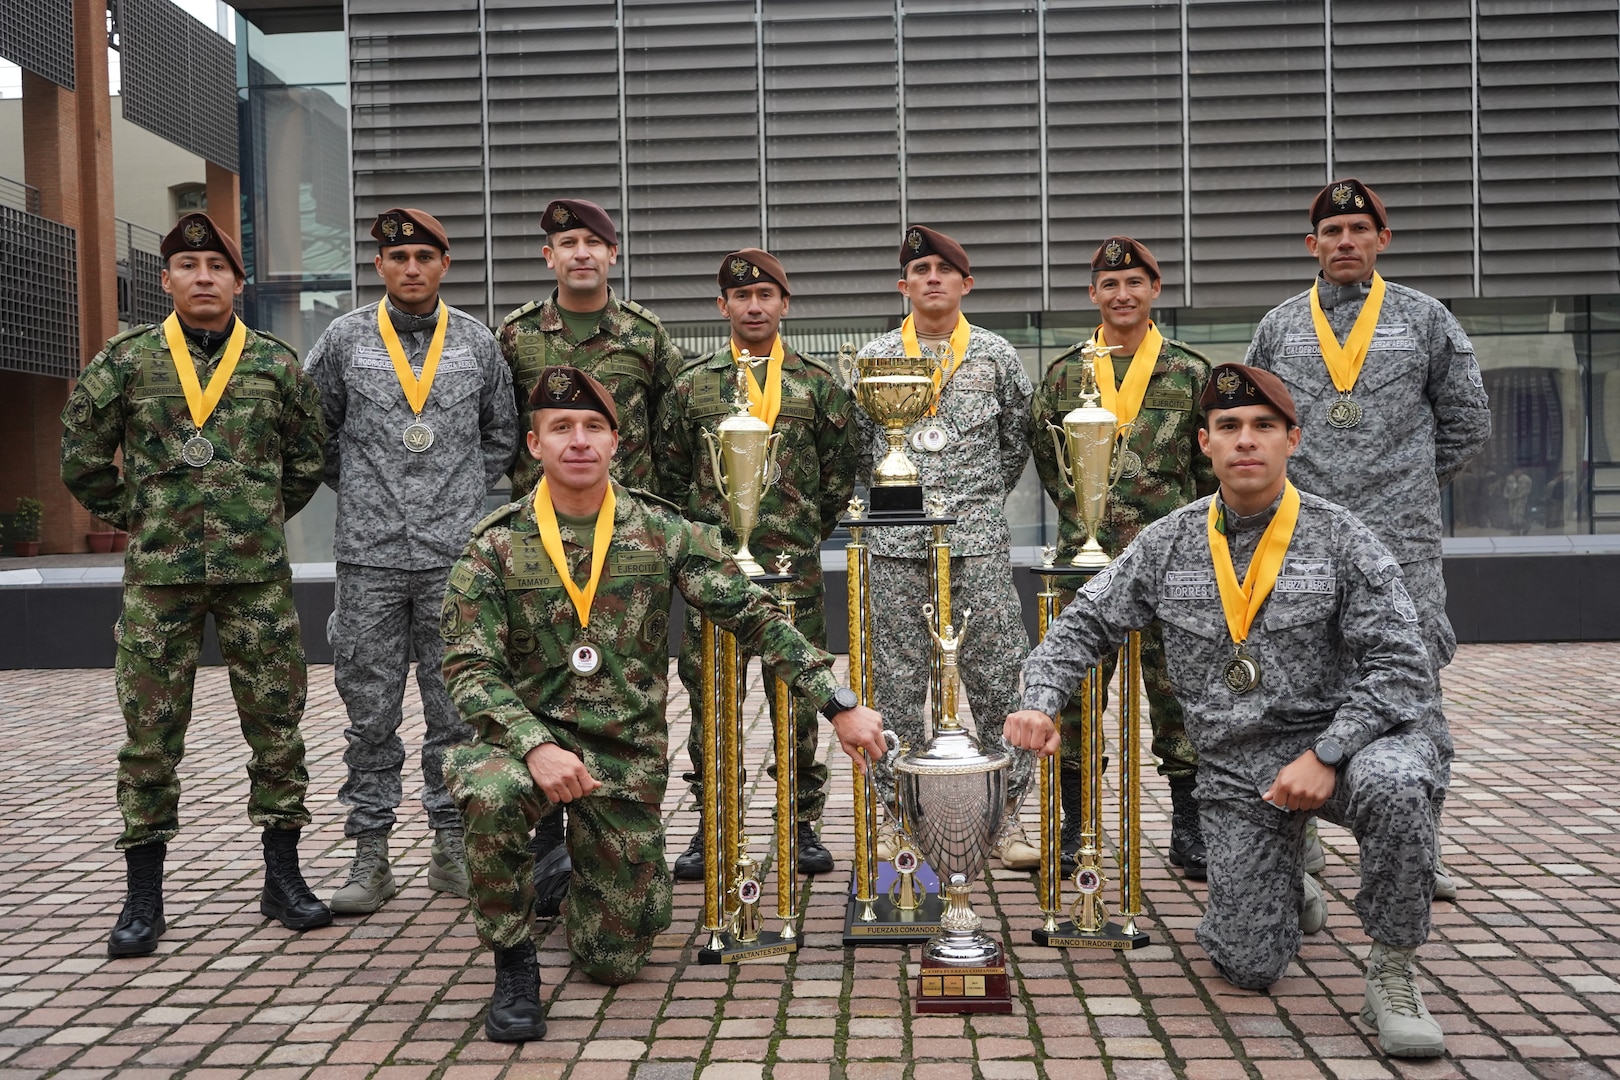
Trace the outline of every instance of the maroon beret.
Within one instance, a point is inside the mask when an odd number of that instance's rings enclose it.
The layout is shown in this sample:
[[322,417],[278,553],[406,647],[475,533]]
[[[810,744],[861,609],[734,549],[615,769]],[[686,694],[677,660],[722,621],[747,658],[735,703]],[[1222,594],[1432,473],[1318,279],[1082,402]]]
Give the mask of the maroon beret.
[[1279,377],[1268,371],[1240,364],[1221,364],[1214,369],[1201,397],[1199,406],[1207,413],[1213,410],[1242,407],[1253,405],[1270,405],[1282,413],[1291,427],[1298,427],[1297,409],[1293,398]]
[[900,248],[899,261],[902,270],[914,260],[931,255],[936,255],[942,258],[956,269],[965,277],[971,275],[968,257],[964,248],[952,238],[939,231],[923,226],[914,225],[907,229]]
[[717,277],[722,294],[729,288],[758,284],[762,279],[768,279],[780,287],[784,296],[791,296],[791,291],[785,270],[778,259],[766,251],[756,248],[745,248],[728,254],[722,261]]
[[166,262],[172,255],[189,252],[213,251],[224,255],[233,268],[237,277],[245,279],[245,272],[239,247],[231,237],[220,230],[206,213],[194,212],[182,216],[172,230],[161,240],[160,253]]
[[612,396],[601,383],[588,373],[572,366],[549,366],[543,370],[529,398],[530,408],[536,410],[549,408],[594,411],[606,416],[613,430],[618,431],[618,416]]
[[1113,236],[1104,241],[1093,256],[1090,268],[1095,272],[1119,271],[1139,268],[1144,269],[1152,280],[1161,280],[1161,274],[1155,258],[1147,247],[1127,236]]
[[1311,204],[1310,219],[1313,228],[1322,219],[1338,215],[1365,213],[1372,217],[1377,228],[1383,229],[1388,227],[1388,219],[1384,204],[1373,190],[1355,178],[1346,178],[1329,184],[1318,193]]
[[382,211],[369,233],[378,241],[379,247],[413,244],[426,244],[437,247],[444,252],[448,252],[449,246],[445,231],[438,219],[419,209],[397,207]]
[[547,235],[583,228],[590,230],[611,246],[617,246],[619,242],[615,226],[607,211],[595,203],[581,199],[557,199],[549,203],[543,214],[543,224]]

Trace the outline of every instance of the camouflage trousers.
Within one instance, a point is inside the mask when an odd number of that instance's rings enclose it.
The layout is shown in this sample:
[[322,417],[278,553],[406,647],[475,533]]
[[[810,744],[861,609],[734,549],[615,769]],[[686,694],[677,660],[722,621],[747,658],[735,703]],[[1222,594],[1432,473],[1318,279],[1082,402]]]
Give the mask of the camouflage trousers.
[[[959,671],[979,737],[986,751],[1008,750],[1013,759],[1007,792],[1020,800],[1027,791],[1033,770],[1033,755],[1006,746],[1001,736],[1007,715],[1019,708],[1020,667],[1030,648],[1008,556],[1004,554],[952,557],[950,561],[951,613],[957,632],[965,636],[958,653]],[[874,704],[888,726],[910,747],[920,749],[924,742],[924,718],[934,647],[922,609],[932,598],[928,578],[929,564],[926,560],[872,556],[870,574],[874,692]],[[892,806],[895,790],[893,772],[880,764],[872,774],[885,803]]]
[[[573,962],[593,981],[614,986],[631,980],[647,962],[656,936],[670,926],[672,917],[672,879],[664,857],[664,833],[658,805],[592,796],[568,803],[566,834],[573,870],[563,915]],[[538,819],[561,810],[538,791],[524,762],[502,748],[480,741],[452,748],[445,759],[449,789],[464,822],[472,904],[479,938],[488,948],[511,948],[531,933],[535,902],[529,837]]]
[[[797,819],[801,822],[813,822],[821,817],[826,801],[829,770],[817,757],[820,716],[817,710],[822,703],[795,696],[794,707]],[[701,714],[700,619],[699,614],[688,605],[683,640],[678,661],[678,672],[683,685],[691,697],[692,721],[687,746],[693,770],[685,775],[696,804],[701,806],[703,787],[703,756]],[[812,643],[824,649],[827,640],[823,594],[796,600],[795,626]],[[767,674],[765,688],[774,731],[784,721],[777,711],[774,683]],[[750,658],[740,656],[738,677],[740,702]],[[777,774],[774,756],[766,775],[774,781]]]
[[300,829],[311,821],[305,806],[308,777],[299,725],[307,699],[306,663],[289,580],[232,585],[124,585],[121,615],[116,624],[115,686],[126,723],[126,741],[118,753],[117,800],[126,827],[117,844],[119,850],[172,839],[178,830],[179,767],[192,710],[194,683],[206,617],[212,613],[245,740],[250,748],[248,817],[258,827]]
[[[1361,882],[1354,904],[1365,931],[1373,940],[1401,948],[1420,945],[1427,939],[1438,848],[1431,802],[1437,792],[1438,756],[1426,732],[1415,730],[1379,737],[1341,766],[1335,793],[1314,815],[1350,828],[1360,848]],[[1301,944],[1298,915],[1302,894],[1303,834],[1311,813],[1281,813],[1256,798],[1244,800],[1199,800],[1202,829],[1208,848],[1208,907],[1195,935],[1220,973],[1236,986],[1261,990],[1281,978]]]
[[[1152,735],[1151,753],[1161,761],[1157,769],[1161,775],[1174,779],[1195,777],[1197,768],[1197,752],[1186,732],[1183,709],[1170,686],[1161,625],[1156,619],[1140,632],[1140,664]],[[1060,721],[1062,736],[1062,760],[1065,768],[1078,770],[1084,750],[1081,735],[1081,711],[1084,689],[1083,683],[1064,707]],[[1118,666],[1118,653],[1107,659],[1102,666],[1102,705],[1107,707],[1110,688]],[[1064,600],[1073,599],[1070,592]]]
[[350,807],[345,836],[392,828],[403,796],[402,781],[405,747],[397,732],[402,724],[404,688],[413,651],[426,728],[422,752],[423,803],[431,829],[456,827],[460,821],[444,781],[444,754],[450,746],[471,740],[475,735],[449,698],[440,672],[444,646],[439,627],[449,567],[407,570],[339,562],[336,571],[336,607],[333,625],[334,681],[350,719],[345,731],[347,777],[338,794],[341,802]]

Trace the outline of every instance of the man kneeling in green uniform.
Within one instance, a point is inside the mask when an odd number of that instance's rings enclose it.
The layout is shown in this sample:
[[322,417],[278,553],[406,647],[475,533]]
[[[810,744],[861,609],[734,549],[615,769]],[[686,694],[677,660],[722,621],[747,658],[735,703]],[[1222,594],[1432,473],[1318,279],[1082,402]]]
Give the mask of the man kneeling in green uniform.
[[831,670],[832,658],[798,634],[773,598],[740,573],[712,527],[687,522],[671,504],[608,481],[608,466],[618,446],[617,410],[603,385],[574,367],[549,367],[532,392],[528,447],[545,473],[533,496],[508,506],[475,527],[473,540],[450,575],[442,619],[446,688],[480,739],[446,755],[447,784],[464,821],[471,894],[480,940],[495,951],[496,983],[484,1030],[494,1041],[538,1040],[545,1032],[531,924],[536,905],[528,838],[537,821],[569,803],[567,843],[573,866],[563,907],[570,951],[584,974],[612,986],[634,978],[671,920],[672,893],[660,809],[668,778],[668,730],[663,716],[668,670],[668,612],[674,590],[738,637],[740,645],[822,707],[846,753],[882,755],[881,718],[840,687]]

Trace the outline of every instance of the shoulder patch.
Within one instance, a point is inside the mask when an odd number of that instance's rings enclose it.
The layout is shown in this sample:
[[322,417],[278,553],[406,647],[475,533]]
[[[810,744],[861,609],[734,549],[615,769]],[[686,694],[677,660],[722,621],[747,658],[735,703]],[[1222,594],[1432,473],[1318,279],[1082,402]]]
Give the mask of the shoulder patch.
[[105,365],[93,363],[80,374],[80,384],[98,408],[104,407],[116,396],[118,389],[117,380]]
[[543,303],[543,300],[537,299],[528,302],[506,315],[500,323],[503,327],[539,309]]
[[658,317],[648,310],[632,300],[620,298],[618,302],[622,309],[644,320],[654,327],[661,329],[661,323]]
[[476,537],[483,535],[488,529],[500,523],[513,514],[522,510],[523,500],[519,500],[507,504],[488,514],[474,525],[470,535]]
[[470,564],[465,561],[459,561],[450,573],[447,584],[447,588],[454,591],[475,600],[481,591],[481,587],[476,573]]

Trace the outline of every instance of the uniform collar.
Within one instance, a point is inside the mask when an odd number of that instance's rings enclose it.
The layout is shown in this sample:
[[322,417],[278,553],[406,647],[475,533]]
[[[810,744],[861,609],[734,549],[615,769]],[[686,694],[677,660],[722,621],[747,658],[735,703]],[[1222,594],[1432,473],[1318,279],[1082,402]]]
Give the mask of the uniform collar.
[[394,329],[400,333],[420,333],[430,331],[437,325],[439,307],[437,297],[433,310],[424,315],[417,315],[404,312],[395,307],[386,296],[382,302]]
[[1330,310],[1344,303],[1365,299],[1371,289],[1371,279],[1342,286],[1330,282],[1319,275],[1316,286],[1320,303],[1324,310]]
[[[1220,502],[1222,519],[1224,523],[1224,531],[1227,536],[1254,531],[1263,531],[1269,524],[1280,506],[1282,492],[1269,506],[1258,513],[1246,516],[1239,515],[1228,509],[1224,501]],[[1220,500],[1218,492],[1215,499]]]
[[216,331],[194,328],[180,320],[181,329],[188,342],[198,347],[204,356],[211,357],[222,348],[235,328],[237,317],[233,314],[231,321],[223,330]]
[[[564,325],[558,300],[560,290],[554,289],[550,296],[542,306],[539,329],[543,332],[562,330]],[[598,322],[598,328],[608,326],[615,332],[621,329],[620,325],[623,309],[611,286],[608,290],[608,301]]]

